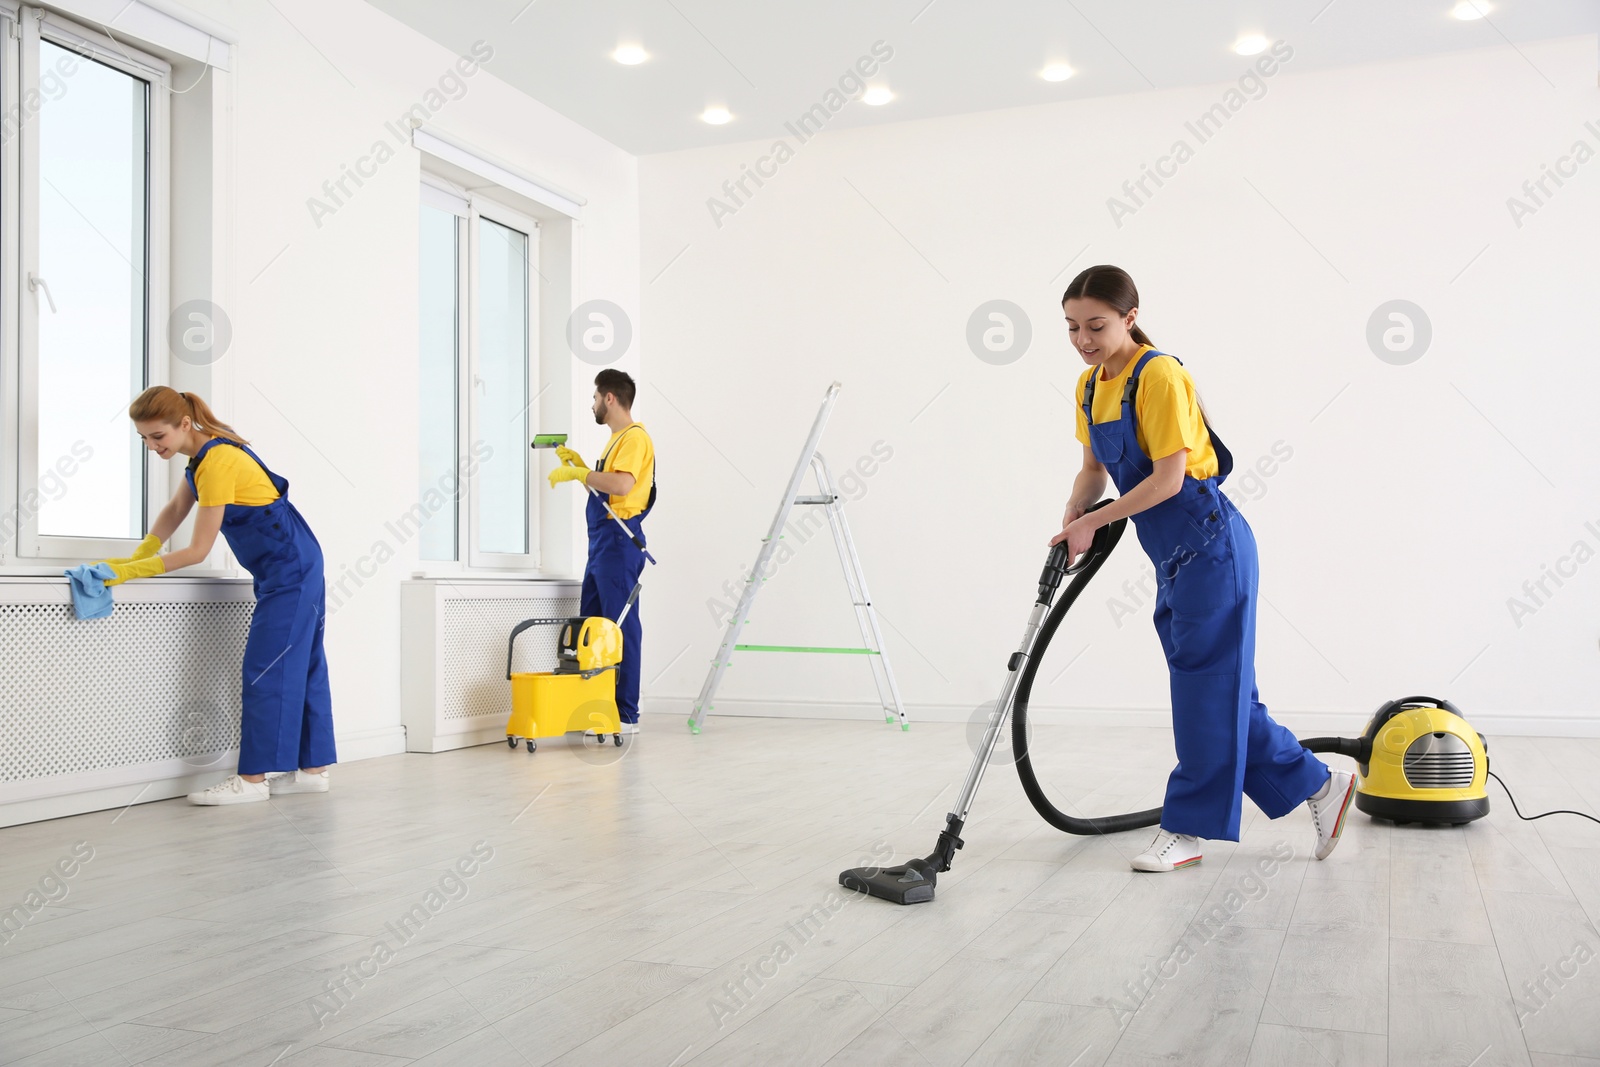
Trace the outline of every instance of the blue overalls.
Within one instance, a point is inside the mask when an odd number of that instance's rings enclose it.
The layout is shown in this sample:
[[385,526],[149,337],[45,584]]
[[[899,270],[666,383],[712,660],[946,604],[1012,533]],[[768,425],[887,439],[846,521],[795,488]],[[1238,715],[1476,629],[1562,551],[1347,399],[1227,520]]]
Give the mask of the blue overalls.
[[[1328,779],[1329,769],[1270,716],[1257,697],[1254,662],[1258,558],[1254,534],[1235,506],[1219,489],[1234,465],[1230,451],[1207,425],[1220,467],[1216,476],[1202,480],[1186,475],[1179,493],[1132,517],[1139,540],[1155,567],[1158,582],[1153,619],[1169,665],[1177,766],[1169,778],[1161,819],[1163,830],[1210,839],[1238,841],[1243,793],[1271,818],[1278,818],[1301,804]],[[1096,367],[1084,389],[1083,403],[1095,458],[1105,466],[1122,496],[1154,472],[1136,437],[1135,398],[1139,377],[1148,361],[1165,353],[1152,350],[1141,356],[1127,382],[1118,420],[1095,424],[1092,399],[1100,371]]]
[[323,644],[325,607],[324,562],[320,546],[298,510],[288,500],[288,481],[268,469],[248,446],[215,437],[203,445],[189,464],[185,475],[198,501],[195,473],[206,454],[217,445],[240,447],[262,468],[280,495],[277,500],[262,506],[227,504],[221,531],[235,557],[252,576],[256,601],[243,658],[239,774],[258,774],[327,766],[336,762],[329,683]]
[[[644,562],[643,552],[621,530],[605,508],[606,494],[591,491],[586,507],[588,535],[588,558],[582,586],[580,614],[585,617],[617,618],[639,578]],[[622,624],[623,650],[616,683],[616,701],[621,722],[637,724],[642,637],[640,604],[637,600]],[[656,500],[656,486],[653,477],[647,506],[639,515],[623,520],[641,544],[645,543],[641,522],[650,512]],[[610,449],[596,463],[595,470],[604,472]]]

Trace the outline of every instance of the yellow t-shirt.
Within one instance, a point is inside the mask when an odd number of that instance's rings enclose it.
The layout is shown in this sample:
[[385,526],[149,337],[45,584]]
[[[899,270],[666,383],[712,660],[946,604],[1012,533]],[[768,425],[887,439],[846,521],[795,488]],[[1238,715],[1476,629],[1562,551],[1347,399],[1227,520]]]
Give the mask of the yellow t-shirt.
[[195,473],[195,479],[199,506],[206,507],[233,504],[261,507],[278,499],[279,494],[264,469],[241,448],[224,440],[206,452]]
[[[1141,374],[1134,401],[1137,442],[1148,458],[1161,459],[1187,447],[1186,474],[1198,479],[1213,477],[1220,469],[1190,375],[1177,360],[1163,355],[1149,360]],[[1110,422],[1120,419],[1122,398],[1129,375],[1150,346],[1143,345],[1115,378],[1097,380],[1093,400],[1095,424]],[[1082,444],[1089,445],[1089,432],[1082,406],[1089,375],[1102,372],[1100,367],[1091,367],[1081,375],[1076,388],[1076,437]]]
[[632,474],[635,479],[634,487],[625,495],[609,494],[608,502],[619,518],[628,519],[641,514],[648,503],[653,482],[655,460],[653,443],[641,423],[634,423],[611,436],[596,470],[609,472],[620,471]]

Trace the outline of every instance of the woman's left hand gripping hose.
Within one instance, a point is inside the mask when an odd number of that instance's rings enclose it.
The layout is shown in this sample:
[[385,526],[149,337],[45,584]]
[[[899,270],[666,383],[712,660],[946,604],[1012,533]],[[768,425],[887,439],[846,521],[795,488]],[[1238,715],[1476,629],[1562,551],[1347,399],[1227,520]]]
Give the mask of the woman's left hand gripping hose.
[[125,561],[110,560],[105,561],[115,573],[115,578],[105,580],[105,586],[110,587],[115,586],[131,579],[142,578],[163,574],[166,570],[164,560],[159,556],[152,556],[144,558]]

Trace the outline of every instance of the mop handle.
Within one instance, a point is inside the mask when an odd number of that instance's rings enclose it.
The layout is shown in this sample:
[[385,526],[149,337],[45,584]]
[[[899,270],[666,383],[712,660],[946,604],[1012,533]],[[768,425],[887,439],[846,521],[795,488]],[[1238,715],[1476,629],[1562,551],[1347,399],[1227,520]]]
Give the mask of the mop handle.
[[620,627],[634,605],[642,587],[642,581],[636,581],[624,606],[615,623]]
[[584,486],[587,491],[598,498],[608,514],[623,530],[630,540],[641,552],[652,565],[657,562],[641,541],[611,507],[607,499],[585,482]]

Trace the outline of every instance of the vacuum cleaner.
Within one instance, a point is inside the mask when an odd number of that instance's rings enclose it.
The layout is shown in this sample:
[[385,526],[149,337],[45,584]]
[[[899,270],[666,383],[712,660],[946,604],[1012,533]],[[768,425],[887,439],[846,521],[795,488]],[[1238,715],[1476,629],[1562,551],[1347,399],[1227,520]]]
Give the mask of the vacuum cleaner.
[[[1016,770],[1030,802],[1048,824],[1071,835],[1109,834],[1158,825],[1161,808],[1095,818],[1076,818],[1057,809],[1045,794],[1031,766],[1026,713],[1034,679],[1045,650],[1071,607],[1122,537],[1128,520],[1124,517],[1099,528],[1089,549],[1070,567],[1066,543],[1054,545],[1038,582],[1038,593],[1018,648],[1009,658],[1005,682],[955,806],[930,855],[888,868],[854,868],[840,873],[840,886],[901,904],[932,901],[938,874],[950,869],[972,803],[1008,715],[1012,712],[1012,740]],[[1355,805],[1370,816],[1402,822],[1463,824],[1486,815],[1489,809],[1485,786],[1488,770],[1485,741],[1448,700],[1412,695],[1387,703],[1373,716],[1360,738],[1319,737],[1301,741],[1306,750],[1350,756],[1361,767]],[[1059,598],[1055,596],[1064,577],[1073,579]],[[1102,499],[1090,511],[1110,504]]]
[[1413,822],[1461,825],[1489,814],[1489,804],[1486,790],[1489,771],[1486,740],[1466,723],[1460,711],[1446,699],[1412,695],[1385,703],[1371,718],[1360,740],[1355,757],[1360,767],[1355,806],[1368,815],[1402,824]]

